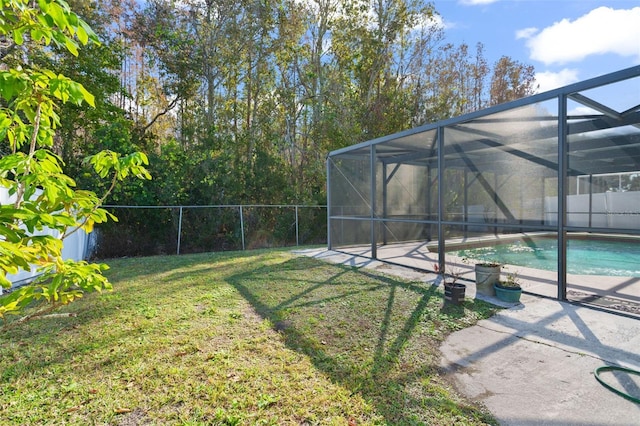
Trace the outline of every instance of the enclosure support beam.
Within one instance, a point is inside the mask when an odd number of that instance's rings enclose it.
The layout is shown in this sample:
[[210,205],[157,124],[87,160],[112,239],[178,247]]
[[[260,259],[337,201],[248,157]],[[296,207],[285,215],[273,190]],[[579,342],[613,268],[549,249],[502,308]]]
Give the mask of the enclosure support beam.
[[370,148],[370,172],[371,190],[370,197],[371,201],[370,206],[370,216],[371,228],[370,232],[371,236],[371,253],[373,259],[377,259],[377,251],[376,232],[375,232],[377,224],[375,220],[376,204],[376,165],[376,145],[372,144]]
[[298,212],[298,207],[296,204],[295,209],[295,224],[296,242],[296,246],[299,246],[299,221],[298,217],[299,211]]
[[[463,221],[468,223],[468,185],[469,187],[468,178],[468,169],[464,169],[463,184],[464,189],[463,196]],[[468,238],[468,231],[469,227],[465,225],[464,232],[464,236]]]
[[567,95],[560,95],[558,98],[558,214],[557,222],[558,226],[558,267],[557,271],[558,277],[558,283],[557,296],[559,300],[566,300],[567,280],[567,269],[566,265],[567,255],[567,238],[566,229],[567,207],[566,203],[567,185],[568,161],[567,154],[568,150],[567,131]]
[[[428,165],[426,166],[427,172],[427,186],[426,190],[427,190],[426,204],[425,208],[428,215],[430,215],[426,217],[431,220],[432,210],[432,177],[431,179],[432,167]],[[432,238],[432,234],[431,231],[433,226],[430,224],[428,225],[427,238],[429,242]]]
[[326,166],[327,186],[326,184],[327,204],[327,244],[328,250],[332,250],[331,231],[331,209],[332,205],[331,192],[331,184],[332,180],[330,170],[331,172],[331,157],[327,157]]
[[177,245],[177,253],[175,254],[179,255],[180,253],[181,238],[182,224],[183,212],[183,208],[182,205],[179,209],[179,219],[178,226]]
[[589,174],[589,210],[588,225],[591,229],[592,225],[593,207],[593,174]]
[[520,217],[520,223],[524,222],[523,218],[525,217],[524,206],[524,194],[525,194],[524,190],[523,179],[524,179],[522,175],[520,175],[519,178],[519,196],[520,194],[519,203],[519,208],[520,208],[519,212],[518,217]]
[[245,250],[245,239],[244,224],[243,209],[242,204],[239,208],[240,219],[241,229],[241,234],[242,250]]
[[[388,181],[392,178],[387,176],[387,164],[382,162],[382,174],[383,172],[382,181],[383,185],[382,192],[382,219],[386,219],[388,214],[387,208],[388,200]],[[382,240],[383,244],[387,245],[387,236],[386,227],[383,221],[382,232]],[[391,175],[395,174],[399,166],[399,163],[395,168]]]
[[[493,194],[493,206],[494,212],[492,212],[493,216],[494,228],[493,227],[494,232],[494,236],[498,237],[498,227],[496,226],[498,221],[498,212],[497,210],[499,206],[503,212],[506,210],[508,211],[506,206],[498,195],[498,173],[494,171],[493,176],[493,186],[492,190]],[[514,220],[516,216],[513,216],[509,210],[510,216],[505,214],[508,218]],[[504,206],[504,209],[501,207]]]
[[547,219],[546,216],[547,212],[545,209],[546,192],[546,188],[547,178],[543,178],[541,188],[541,198],[542,202],[540,203],[542,222],[541,220],[541,225],[545,224]]
[[445,270],[445,237],[443,221],[444,213],[444,200],[443,196],[444,184],[444,127],[440,126],[437,130],[437,148],[438,180],[437,184],[438,192],[438,260],[439,272],[440,270],[443,274]]

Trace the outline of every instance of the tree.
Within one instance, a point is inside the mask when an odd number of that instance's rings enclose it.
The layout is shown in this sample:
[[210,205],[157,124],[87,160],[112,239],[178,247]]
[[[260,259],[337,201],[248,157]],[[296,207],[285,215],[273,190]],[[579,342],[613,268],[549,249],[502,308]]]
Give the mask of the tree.
[[434,14],[433,6],[417,0],[377,0],[373,2],[354,0],[342,3],[342,13],[331,32],[332,51],[339,69],[348,77],[345,83],[348,104],[350,108],[357,117],[362,133],[360,137],[365,140],[405,129],[411,125],[412,114],[415,110],[415,100],[421,95],[415,89],[420,81],[419,73],[424,71],[416,69],[417,63],[423,62],[429,48],[429,40],[432,34],[428,29]]
[[[103,178],[111,177],[105,196],[98,197],[94,192],[77,188],[74,180],[64,173],[62,159],[52,151],[56,129],[60,125],[59,106],[66,103],[95,105],[94,97],[79,83],[33,63],[32,56],[50,49],[64,49],[77,56],[80,45],[99,44],[98,38],[89,25],[70,9],[67,3],[62,0],[1,0],[0,23],[0,38],[7,46],[2,52],[3,63],[8,65],[0,71],[0,141],[7,145],[0,160],[0,187],[6,188],[12,200],[11,204],[0,205],[0,286],[11,289],[7,275],[35,266],[41,273],[31,284],[14,290],[0,300],[0,318],[9,313],[18,313],[33,301],[47,301],[23,320],[47,313],[82,296],[86,291],[98,291],[112,287],[102,274],[107,265],[62,259],[62,241],[80,229],[90,232],[95,224],[114,217],[100,206],[117,182],[130,175],[146,179],[151,178],[145,168],[147,157],[142,153],[134,153],[123,157],[111,151],[103,151],[87,158],[86,162]],[[59,236],[37,234],[47,229],[52,230]]]
[[502,56],[496,63],[491,80],[490,93],[490,105],[494,105],[522,98],[533,94],[538,89],[535,85],[535,74],[533,66],[523,64],[506,56]]
[[197,92],[202,60],[194,32],[189,30],[189,23],[182,10],[178,9],[172,4],[158,0],[149,2],[143,12],[137,13],[132,26],[133,36],[144,50],[144,60],[142,64],[142,72],[136,83],[137,91],[134,101],[141,113],[136,126],[143,133],[150,129],[160,118],[168,114],[183,102],[194,97]]
[[[419,0],[286,0],[275,2],[256,0],[105,0],[99,4],[101,11],[114,4],[111,31],[119,35],[128,49],[122,81],[127,96],[120,106],[128,111],[122,122],[131,121],[131,127],[114,125],[101,131],[112,135],[131,128],[131,141],[135,149],[145,148],[155,157],[153,174],[168,178],[137,186],[120,187],[116,201],[145,200],[149,203],[194,204],[251,202],[268,203],[302,202],[324,200],[325,153],[354,143],[480,109],[489,105],[491,70],[484,57],[483,45],[449,44],[433,4]],[[284,192],[274,184],[256,188],[255,182],[279,182],[285,178]]]

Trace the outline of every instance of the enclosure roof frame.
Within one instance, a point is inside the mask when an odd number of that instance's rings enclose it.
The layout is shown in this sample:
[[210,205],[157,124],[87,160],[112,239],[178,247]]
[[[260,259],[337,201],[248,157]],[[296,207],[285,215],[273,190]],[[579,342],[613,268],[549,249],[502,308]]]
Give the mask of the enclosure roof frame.
[[[329,152],[327,157],[332,157],[376,145],[444,127],[471,121],[486,116],[541,102],[553,100],[563,96],[573,99],[577,102],[584,103],[573,95],[581,91],[589,90],[640,76],[640,64],[608,74],[589,79],[548,91],[465,114],[431,123],[426,124],[403,131],[383,136]],[[625,116],[639,109],[640,105],[636,106],[616,115]],[[614,118],[604,111],[600,111],[606,116]],[[584,100],[589,104],[593,104],[592,100]],[[592,106],[593,109],[598,109]]]

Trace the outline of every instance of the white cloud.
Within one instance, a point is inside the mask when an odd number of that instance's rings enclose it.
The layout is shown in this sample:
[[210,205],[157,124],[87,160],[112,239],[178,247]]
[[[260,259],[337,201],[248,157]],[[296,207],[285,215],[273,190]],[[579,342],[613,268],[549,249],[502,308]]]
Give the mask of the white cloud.
[[521,38],[527,39],[531,38],[534,34],[538,32],[538,28],[532,27],[528,27],[530,28],[527,28],[516,31],[516,39],[523,39]]
[[578,71],[574,69],[568,69],[566,68],[558,72],[537,72],[535,76],[536,82],[539,86],[538,92],[542,93],[550,90],[568,85],[578,81]]
[[460,4],[465,5],[472,5],[470,6],[479,5],[485,5],[497,2],[498,0],[460,0]]
[[568,115],[572,116],[576,116],[589,115],[598,114],[598,111],[595,110],[589,107],[583,106],[578,106],[568,111]]
[[611,53],[640,60],[640,7],[629,9],[614,9],[607,7],[600,7],[573,21],[565,19],[552,25],[529,37],[527,43],[530,50],[530,59],[540,61],[546,64],[562,64],[580,61],[591,55]]

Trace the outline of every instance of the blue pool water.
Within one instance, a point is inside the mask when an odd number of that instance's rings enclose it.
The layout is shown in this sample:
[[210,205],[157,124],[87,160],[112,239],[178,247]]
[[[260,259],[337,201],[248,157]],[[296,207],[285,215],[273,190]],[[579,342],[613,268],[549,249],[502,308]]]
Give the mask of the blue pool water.
[[[567,254],[567,272],[571,274],[620,276],[625,277],[640,277],[640,243],[593,240],[569,240]],[[552,239],[540,239],[533,241],[508,243],[494,246],[462,250],[455,252],[455,255],[477,261],[496,261],[501,263],[553,271],[557,270],[557,241]]]

